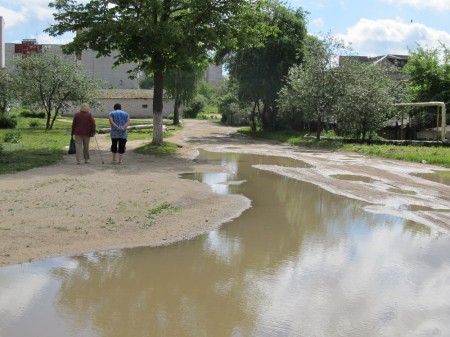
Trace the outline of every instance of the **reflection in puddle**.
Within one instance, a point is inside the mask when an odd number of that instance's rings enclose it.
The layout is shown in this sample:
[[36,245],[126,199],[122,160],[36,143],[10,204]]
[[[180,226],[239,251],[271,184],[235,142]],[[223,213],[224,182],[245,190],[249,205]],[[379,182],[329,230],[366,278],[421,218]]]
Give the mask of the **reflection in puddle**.
[[37,263],[0,268],[0,336],[116,337],[131,336],[399,336],[449,336],[450,296],[450,236],[437,233],[428,227],[396,217],[364,212],[363,203],[334,195],[310,184],[286,178],[271,172],[255,169],[254,164],[276,165],[267,157],[206,152],[202,151],[200,160],[219,162],[230,169],[230,173],[190,174],[182,177],[226,187],[221,193],[240,193],[252,200],[252,207],[220,229],[194,239],[165,247],[139,248],[53,259]]
[[416,176],[435,182],[447,185],[450,185],[450,171],[437,170],[433,172],[435,173],[427,173],[413,174]]
[[376,181],[370,177],[357,175],[343,174],[337,174],[335,175],[331,175],[331,177],[341,180],[354,181],[359,181],[367,183],[372,183]]
[[415,191],[399,189],[400,188],[389,188],[388,191],[394,193],[406,195],[416,195],[417,193]]
[[450,212],[450,209],[438,209],[430,207],[419,205],[409,205],[401,204],[399,205],[390,205],[390,208],[415,212],[423,211],[426,212],[433,212],[431,211],[438,212]]

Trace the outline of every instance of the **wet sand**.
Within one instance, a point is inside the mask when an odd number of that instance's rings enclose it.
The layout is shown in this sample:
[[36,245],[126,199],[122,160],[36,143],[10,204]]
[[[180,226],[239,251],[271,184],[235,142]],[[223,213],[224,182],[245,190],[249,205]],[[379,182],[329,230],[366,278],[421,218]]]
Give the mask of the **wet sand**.
[[242,196],[214,194],[205,184],[179,178],[179,174],[190,172],[222,172],[227,169],[219,165],[195,162],[198,147],[213,151],[239,152],[283,156],[303,161],[310,167],[289,167],[259,166],[258,168],[313,183],[336,194],[367,202],[367,211],[393,214],[428,225],[448,234],[450,230],[450,186],[411,176],[418,173],[429,173],[441,167],[366,157],[349,153],[313,151],[266,141],[254,140],[236,133],[237,128],[224,126],[208,121],[185,120],[185,127],[168,140],[182,146],[176,155],[168,156],[138,155],[131,150],[144,142],[138,141],[128,142],[124,166],[110,163],[109,139],[101,135],[97,136],[105,164],[100,160],[95,143],[91,144],[91,160],[89,164],[76,165],[74,156],[68,156],[58,164],[0,177],[0,266],[39,260],[49,257],[128,247],[165,245],[204,233],[236,217],[251,205],[251,201]]

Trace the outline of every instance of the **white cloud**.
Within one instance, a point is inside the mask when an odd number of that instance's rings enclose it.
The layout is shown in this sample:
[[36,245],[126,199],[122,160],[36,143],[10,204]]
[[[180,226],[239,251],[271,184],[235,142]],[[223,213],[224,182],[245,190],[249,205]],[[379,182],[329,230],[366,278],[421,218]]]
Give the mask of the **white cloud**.
[[27,11],[22,8],[20,11],[16,11],[0,6],[0,12],[5,22],[5,28],[8,29],[14,28],[16,26],[26,23],[27,19],[26,12]]
[[53,37],[43,33],[36,37],[37,41],[41,44],[66,44],[73,41],[74,36],[75,38],[75,33],[68,33],[61,36]]
[[394,20],[388,19],[371,20],[367,19],[361,19],[357,24],[347,29],[346,34],[339,34],[338,37],[350,44],[355,52],[361,55],[365,55],[370,56],[386,54],[408,54],[408,51],[416,49],[417,44],[427,48],[438,47],[440,42],[450,46],[450,34],[444,31],[431,28],[419,23],[406,23],[399,19]]
[[310,23],[315,27],[321,28],[325,26],[324,21],[322,18],[318,18],[314,20]]
[[450,0],[396,0],[383,0],[387,3],[390,4],[410,6],[417,9],[421,10],[422,9],[429,9],[445,11],[449,11],[450,9]]

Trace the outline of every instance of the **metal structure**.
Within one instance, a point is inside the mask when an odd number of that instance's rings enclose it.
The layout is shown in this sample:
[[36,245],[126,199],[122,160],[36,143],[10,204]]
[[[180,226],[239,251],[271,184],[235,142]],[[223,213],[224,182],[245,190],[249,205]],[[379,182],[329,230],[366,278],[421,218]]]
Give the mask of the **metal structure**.
[[444,141],[447,139],[445,138],[446,132],[446,107],[444,102],[418,102],[416,103],[397,103],[393,105],[396,106],[420,106],[424,107],[429,106],[436,106],[437,108],[437,115],[436,130],[438,136],[439,128],[439,118],[441,114],[441,140]]

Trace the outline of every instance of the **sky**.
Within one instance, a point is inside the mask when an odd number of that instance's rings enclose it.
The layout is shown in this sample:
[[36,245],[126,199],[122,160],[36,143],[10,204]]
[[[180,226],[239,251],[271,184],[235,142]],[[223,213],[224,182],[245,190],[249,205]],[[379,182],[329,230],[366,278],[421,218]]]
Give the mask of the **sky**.
[[[308,33],[322,37],[330,33],[352,47],[354,53],[358,55],[371,56],[390,54],[397,54],[406,55],[411,50],[415,50],[418,44],[426,48],[433,48],[442,43],[450,47],[450,0],[304,0],[284,0],[284,4],[293,9],[301,8],[307,12]],[[10,43],[19,43],[24,39],[37,39],[39,44],[56,43],[68,43],[74,35],[70,34],[55,38],[49,36],[42,31],[53,23],[52,10],[47,4],[52,0],[0,0],[0,14],[5,22],[5,42]]]

